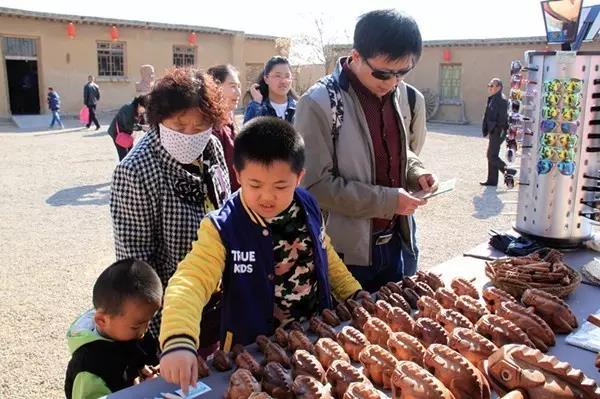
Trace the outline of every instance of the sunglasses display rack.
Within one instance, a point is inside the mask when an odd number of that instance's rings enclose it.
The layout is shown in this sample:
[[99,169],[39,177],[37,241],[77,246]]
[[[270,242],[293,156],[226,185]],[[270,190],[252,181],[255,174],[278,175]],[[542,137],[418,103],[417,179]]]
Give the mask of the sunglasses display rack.
[[519,72],[513,67],[511,82],[520,81],[521,85],[511,85],[511,97],[509,109],[509,122],[514,122],[516,139],[521,142],[522,153],[519,171],[519,196],[515,230],[552,246],[561,247],[574,247],[591,237],[593,220],[600,220],[600,188],[600,101],[600,52],[540,52],[528,51]]

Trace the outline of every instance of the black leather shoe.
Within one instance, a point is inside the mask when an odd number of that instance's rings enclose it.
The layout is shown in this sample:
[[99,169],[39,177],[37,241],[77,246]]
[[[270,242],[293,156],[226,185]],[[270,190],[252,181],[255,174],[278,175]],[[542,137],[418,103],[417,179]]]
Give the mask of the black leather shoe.
[[517,170],[513,168],[506,168],[505,167],[504,174],[508,175],[515,176],[517,172]]
[[497,185],[497,183],[495,184],[488,182],[480,182],[479,184],[482,186],[492,186],[496,187]]

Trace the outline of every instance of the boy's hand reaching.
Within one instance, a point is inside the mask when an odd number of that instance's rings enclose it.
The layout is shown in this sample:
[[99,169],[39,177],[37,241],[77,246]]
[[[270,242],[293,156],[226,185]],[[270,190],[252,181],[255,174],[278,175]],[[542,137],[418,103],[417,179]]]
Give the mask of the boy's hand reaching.
[[187,350],[176,350],[161,357],[160,362],[160,373],[164,380],[170,383],[181,385],[180,386],[184,394],[187,395],[190,386],[195,386],[198,378],[198,361],[196,355]]

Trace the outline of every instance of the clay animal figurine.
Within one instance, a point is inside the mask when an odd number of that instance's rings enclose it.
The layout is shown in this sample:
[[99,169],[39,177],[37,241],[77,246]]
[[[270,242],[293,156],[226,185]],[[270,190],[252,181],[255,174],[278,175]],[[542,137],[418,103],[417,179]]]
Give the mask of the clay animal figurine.
[[424,366],[450,390],[456,398],[468,398],[489,399],[491,395],[490,388],[487,381],[484,376],[475,366],[459,353],[444,345],[436,344],[432,344],[427,349],[423,359]]
[[268,362],[276,362],[287,368],[291,367],[290,366],[290,360],[285,350],[278,344],[274,342],[269,342],[266,346],[264,351],[265,361]]
[[472,297],[479,300],[479,294],[477,288],[473,285],[472,280],[468,280],[464,278],[457,277],[453,279],[451,283],[451,287],[458,296],[463,295],[467,295]]
[[320,337],[328,337],[334,339],[336,338],[337,333],[333,327],[325,322],[316,316],[311,318],[309,323],[311,332],[312,331]]
[[381,399],[382,393],[378,390],[371,384],[367,382],[354,382],[349,385],[342,399]]
[[375,317],[376,317],[388,323],[390,322],[387,318],[388,313],[393,309],[393,306],[388,302],[383,300],[379,300],[375,303],[377,308],[375,313]]
[[412,310],[413,309],[417,309],[417,302],[420,296],[413,288],[404,288],[403,291],[402,296],[410,306]]
[[427,271],[416,271],[416,281],[420,281],[425,283],[435,291],[437,289],[445,286],[440,276],[434,273]]
[[510,301],[511,302],[517,302],[515,298],[511,295],[504,291],[498,288],[492,286],[483,289],[482,294],[484,300],[488,309],[491,313],[495,313],[497,308],[499,307],[502,302]]
[[233,373],[230,378],[228,387],[224,397],[227,399],[247,399],[252,393],[261,392],[261,386],[254,377],[251,372],[246,369],[240,368]]
[[388,313],[387,318],[390,327],[393,332],[397,332],[402,331],[412,335],[414,333],[415,323],[414,319],[405,311],[399,307],[393,307],[391,311]]
[[281,327],[279,327],[275,330],[274,335],[274,339],[281,347],[286,348],[287,348],[288,344],[288,331]]
[[207,363],[206,362],[201,356],[197,356],[198,376],[198,378],[202,378],[206,377],[210,374],[210,370]]
[[351,326],[345,326],[338,334],[337,338],[338,342],[353,361],[358,361],[360,351],[365,347],[370,344],[365,335],[361,332],[355,328]]
[[262,387],[264,391],[270,394],[273,398],[280,399],[293,399],[294,395],[292,391],[292,381],[290,376],[286,370],[282,366],[282,365],[276,362],[269,362],[264,368],[262,378]]
[[406,312],[410,313],[411,309],[410,305],[404,297],[403,295],[396,293],[392,293],[389,297],[388,302],[394,307],[398,307],[402,308]]
[[345,360],[350,363],[350,358],[341,346],[334,340],[330,338],[320,338],[315,345],[316,356],[325,369],[328,369],[332,362],[337,359]]
[[443,308],[452,309],[458,297],[455,292],[450,289],[446,287],[441,287],[436,290],[434,297],[440,304]]
[[324,309],[321,314],[322,320],[326,323],[333,327],[339,326],[341,324],[341,320],[340,319],[336,313],[330,309]]
[[326,375],[327,382],[332,385],[332,393],[336,399],[341,399],[347,390],[349,385],[353,382],[365,382],[369,383],[365,375],[363,374],[356,368],[349,363],[343,360],[335,360],[328,369]]
[[455,303],[454,308],[459,312],[469,319],[473,324],[477,322],[483,315],[489,313],[485,306],[478,300],[466,295],[461,295],[463,296],[459,296]]
[[380,319],[375,317],[371,317],[363,326],[364,334],[370,343],[379,345],[386,348],[388,339],[392,332],[391,328],[385,322]]
[[484,362],[498,347],[492,342],[483,336],[471,329],[463,328],[455,328],[449,336],[448,341],[448,346],[461,354],[481,371],[484,372]]
[[471,329],[475,326],[463,315],[457,311],[453,309],[443,309],[436,315],[436,321],[441,324],[448,333],[452,332],[454,328],[458,327],[471,328]]
[[538,289],[531,288],[524,291],[521,300],[525,305],[533,309],[534,312],[546,322],[555,333],[566,334],[575,330],[578,326],[578,322],[576,317],[569,306],[563,300],[556,296]]
[[511,344],[500,348],[488,359],[486,368],[490,383],[496,392],[504,394],[511,390],[521,390],[526,398],[560,399],[565,398],[600,398],[600,388],[594,380],[589,378],[580,370],[572,368],[568,363],[559,361],[556,357],[545,355],[540,351],[523,345]]
[[435,291],[428,285],[425,282],[419,281],[415,283],[414,291],[420,296],[427,296],[434,297]]
[[325,371],[323,367],[316,357],[307,351],[305,350],[296,350],[292,356],[291,360],[292,370],[292,374],[295,379],[299,375],[306,375],[311,376],[323,383],[325,375]]
[[511,321],[494,314],[486,314],[475,324],[475,331],[487,338],[499,347],[507,344],[514,343],[524,344],[533,348],[534,344],[529,338],[526,333]]
[[370,297],[362,297],[361,302],[362,306],[373,316],[375,316],[376,308],[376,304],[374,300]]
[[417,338],[413,337],[413,336],[403,332],[395,332],[388,338],[387,346],[392,354],[399,360],[413,361],[421,366],[423,365],[423,358],[426,349]]
[[368,378],[377,386],[381,386],[385,389],[391,388],[391,375],[397,363],[396,358],[390,353],[378,345],[371,344],[366,346],[359,354],[359,360],[363,367],[363,371]]
[[312,343],[305,334],[297,330],[291,330],[288,335],[288,342],[289,348],[292,353],[300,349],[308,351],[310,353],[315,353],[314,345]]
[[363,331],[363,326],[371,316],[371,315],[364,307],[360,306],[353,308],[352,312],[351,310],[352,316],[352,322],[351,324],[358,329],[358,330]]
[[228,354],[222,350],[217,350],[213,355],[212,365],[216,370],[221,371],[227,371],[232,369],[232,363],[230,358]]
[[292,387],[292,391],[296,399],[332,399],[331,391],[314,378],[310,376],[303,375],[299,375],[293,382]]
[[234,360],[238,368],[241,368],[249,370],[255,378],[260,379],[262,372],[262,368],[255,358],[251,354],[245,350],[244,350],[235,356]]
[[438,343],[446,345],[448,341],[447,333],[441,325],[437,322],[431,319],[427,318],[420,318],[415,322],[414,336],[418,338],[426,347],[434,343]]
[[409,361],[399,361],[395,369],[392,374],[392,398],[397,399],[455,399],[455,397],[442,382],[425,369],[413,362]]
[[343,303],[339,303],[336,307],[335,311],[337,315],[341,321],[347,321],[351,319],[351,314],[347,306]]
[[497,315],[511,321],[521,328],[527,335],[537,348],[544,352],[547,352],[549,346],[553,346],[555,343],[555,336],[553,332],[546,322],[538,316],[517,303],[507,302],[503,302],[496,311]]
[[418,313],[418,317],[429,317],[427,318],[435,319],[437,315],[443,308],[439,302],[431,296],[421,296],[417,302]]

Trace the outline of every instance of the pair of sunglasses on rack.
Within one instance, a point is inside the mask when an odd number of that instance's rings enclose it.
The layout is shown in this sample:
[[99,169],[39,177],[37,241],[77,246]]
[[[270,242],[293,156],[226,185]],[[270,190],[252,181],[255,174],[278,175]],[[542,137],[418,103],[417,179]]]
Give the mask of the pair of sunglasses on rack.
[[555,133],[544,133],[542,137],[542,141],[543,145],[548,146],[561,146],[568,149],[573,149],[577,142],[577,136],[575,135]]
[[559,127],[563,134],[564,133],[575,134],[579,125],[579,121],[571,122],[564,122],[560,123],[556,121],[548,119],[544,119],[541,123],[540,128],[545,133],[554,132],[557,127]]
[[574,121],[578,119],[580,114],[580,108],[574,108],[568,107],[560,109],[556,106],[546,106],[542,108],[542,117],[545,119],[557,119],[560,115],[564,121],[570,122]]
[[[559,171],[561,175],[567,176],[571,176],[574,174],[576,165],[575,162],[566,162],[562,161],[557,163],[556,162],[556,166]],[[555,164],[551,161],[547,159],[542,159],[537,162],[537,170],[539,175],[544,175],[549,173],[553,168]]]
[[565,148],[561,149],[546,145],[542,145],[539,153],[542,160],[558,161],[571,162],[575,160],[575,154],[573,149]]
[[562,98],[562,105],[564,106],[573,108],[580,107],[581,101],[581,93],[566,93],[561,96],[557,93],[549,92],[544,97],[544,102],[546,106],[553,107],[557,107]]
[[563,92],[570,93],[578,93],[581,91],[583,84],[583,80],[574,78],[563,81],[559,79],[555,79],[549,80],[544,82],[544,89],[546,93],[559,93]]

